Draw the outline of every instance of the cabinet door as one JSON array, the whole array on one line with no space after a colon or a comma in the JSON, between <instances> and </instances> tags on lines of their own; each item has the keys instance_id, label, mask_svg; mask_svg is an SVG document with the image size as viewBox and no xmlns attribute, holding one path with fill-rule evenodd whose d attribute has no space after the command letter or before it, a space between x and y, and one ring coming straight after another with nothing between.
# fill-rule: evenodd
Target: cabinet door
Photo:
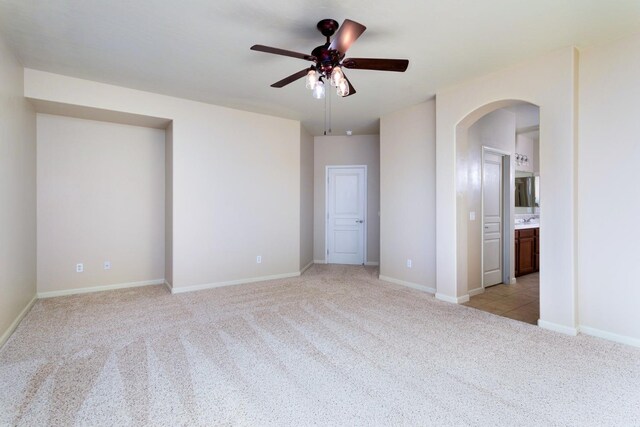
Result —
<instances>
[{"instance_id":1,"label":"cabinet door","mask_svg":"<svg viewBox=\"0 0 640 427\"><path fill-rule=\"evenodd\" d=\"M535 268L535 238L532 236L528 237L520 237L519 242L518 255L519 253L518 266L519 274L521 275L528 274L534 272Z\"/></svg>"},{"instance_id":2,"label":"cabinet door","mask_svg":"<svg viewBox=\"0 0 640 427\"><path fill-rule=\"evenodd\" d=\"M517 230L516 229L515 236L515 253L514 251L515 257L515 261L514 259L515 265L514 267L515 269L514 273L516 278L520 275L519 268L519 235Z\"/></svg>"},{"instance_id":3,"label":"cabinet door","mask_svg":"<svg viewBox=\"0 0 640 427\"><path fill-rule=\"evenodd\" d=\"M540 248L539 250L540 244L540 234L539 229L536 229L535 236L535 263L534 268L535 266L535 271L538 272L539 270L539 256Z\"/></svg>"}]
</instances>

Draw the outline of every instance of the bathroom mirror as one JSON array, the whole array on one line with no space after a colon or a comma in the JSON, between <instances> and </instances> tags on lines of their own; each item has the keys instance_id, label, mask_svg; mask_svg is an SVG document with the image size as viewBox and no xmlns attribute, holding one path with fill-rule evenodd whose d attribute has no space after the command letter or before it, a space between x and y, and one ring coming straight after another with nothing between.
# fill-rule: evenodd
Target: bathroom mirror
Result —
<instances>
[{"instance_id":1,"label":"bathroom mirror","mask_svg":"<svg viewBox=\"0 0 640 427\"><path fill-rule=\"evenodd\" d=\"M539 207L539 177L534 175L533 173L527 172L516 171L515 184L515 207L526 208L532 208Z\"/></svg>"}]
</instances>

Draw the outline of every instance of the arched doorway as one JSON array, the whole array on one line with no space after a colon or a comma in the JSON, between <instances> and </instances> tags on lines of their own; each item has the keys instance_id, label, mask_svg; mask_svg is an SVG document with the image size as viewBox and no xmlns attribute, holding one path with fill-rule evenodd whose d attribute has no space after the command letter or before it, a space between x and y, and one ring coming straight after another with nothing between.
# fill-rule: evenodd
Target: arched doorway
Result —
<instances>
[{"instance_id":1,"label":"arched doorway","mask_svg":"<svg viewBox=\"0 0 640 427\"><path fill-rule=\"evenodd\" d=\"M539 318L539 256L536 250L541 236L539 217L539 187L532 184L540 182L538 149L539 121L539 106L524 102L513 101L506 105L489 112L471 124L463 121L457 130L456 167L457 217L458 253L457 266L461 283L466 280L466 289L471 300L464 304L495 314L536 325Z\"/></svg>"},{"instance_id":2,"label":"arched doorway","mask_svg":"<svg viewBox=\"0 0 640 427\"><path fill-rule=\"evenodd\" d=\"M577 287L576 258L577 201L576 197L577 119L577 52L573 49L566 49L517 67L504 70L436 93L436 297L444 301L463 303L469 299L466 275L458 272L459 259L465 256L464 240L459 230L460 222L469 218L458 214L458 200L461 196L457 191L457 147L463 140L470 125L488 113L521 100L540 106L540 143L541 175L545 177L543 208L539 220L547 236L553 236L553 240L543 238L540 243L541 266L540 317L538 324L542 327L568 334L577 334L576 292Z\"/></svg>"}]
</instances>

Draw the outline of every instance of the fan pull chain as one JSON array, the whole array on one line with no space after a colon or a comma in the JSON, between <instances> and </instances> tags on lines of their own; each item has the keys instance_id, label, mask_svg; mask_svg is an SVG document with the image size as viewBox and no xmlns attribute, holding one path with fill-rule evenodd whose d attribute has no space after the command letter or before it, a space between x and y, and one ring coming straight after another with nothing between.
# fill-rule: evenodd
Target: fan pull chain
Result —
<instances>
[{"instance_id":1,"label":"fan pull chain","mask_svg":"<svg viewBox=\"0 0 640 427\"><path fill-rule=\"evenodd\" d=\"M329 134L333 133L332 132L332 110L331 95L332 91L330 89L328 92L329 101L328 99L329 107L328 126L329 130Z\"/></svg>"},{"instance_id":2,"label":"fan pull chain","mask_svg":"<svg viewBox=\"0 0 640 427\"><path fill-rule=\"evenodd\" d=\"M327 133L327 98L325 95L324 104L324 134L326 137Z\"/></svg>"}]
</instances>

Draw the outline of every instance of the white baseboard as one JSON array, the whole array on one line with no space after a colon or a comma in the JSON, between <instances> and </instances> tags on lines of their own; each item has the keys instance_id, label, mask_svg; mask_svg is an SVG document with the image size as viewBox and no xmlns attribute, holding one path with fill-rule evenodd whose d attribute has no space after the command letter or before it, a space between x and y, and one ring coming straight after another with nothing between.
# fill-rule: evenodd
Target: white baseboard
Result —
<instances>
[{"instance_id":1,"label":"white baseboard","mask_svg":"<svg viewBox=\"0 0 640 427\"><path fill-rule=\"evenodd\" d=\"M567 326L539 319L537 323L539 327L556 332L568 335L575 336L577 335L578 329Z\"/></svg>"},{"instance_id":2,"label":"white baseboard","mask_svg":"<svg viewBox=\"0 0 640 427\"><path fill-rule=\"evenodd\" d=\"M582 325L579 325L579 332L588 335L624 344L636 347L640 347L640 339L635 338L617 334Z\"/></svg>"},{"instance_id":3,"label":"white baseboard","mask_svg":"<svg viewBox=\"0 0 640 427\"><path fill-rule=\"evenodd\" d=\"M510 283L511 285L515 285L517 282L517 281L515 277L511 279Z\"/></svg>"},{"instance_id":4,"label":"white baseboard","mask_svg":"<svg viewBox=\"0 0 640 427\"><path fill-rule=\"evenodd\" d=\"M310 262L300 270L299 275L301 275L307 270L314 264L314 261L312 261Z\"/></svg>"},{"instance_id":5,"label":"white baseboard","mask_svg":"<svg viewBox=\"0 0 640 427\"><path fill-rule=\"evenodd\" d=\"M169 283L165 278L164 283L165 287L169 290L170 293L172 291L172 287L173 287L171 283Z\"/></svg>"},{"instance_id":6,"label":"white baseboard","mask_svg":"<svg viewBox=\"0 0 640 427\"><path fill-rule=\"evenodd\" d=\"M442 301L451 303L456 304L461 304L469 301L469 295L464 295L460 297L454 297L446 295L440 293L436 293L435 295L436 299L438 299Z\"/></svg>"},{"instance_id":7,"label":"white baseboard","mask_svg":"<svg viewBox=\"0 0 640 427\"><path fill-rule=\"evenodd\" d=\"M379 262L368 261L363 265L370 266L379 266ZM325 260L313 260L312 264L327 264L326 258Z\"/></svg>"},{"instance_id":8,"label":"white baseboard","mask_svg":"<svg viewBox=\"0 0 640 427\"><path fill-rule=\"evenodd\" d=\"M474 296L477 295L484 293L484 288L480 287L468 291L469 298Z\"/></svg>"},{"instance_id":9,"label":"white baseboard","mask_svg":"<svg viewBox=\"0 0 640 427\"><path fill-rule=\"evenodd\" d=\"M161 285L165 283L165 279L155 279L153 280L124 283L108 285L104 285L64 290L43 292L38 292L37 297L40 298L47 298L80 294L120 289L130 288L153 285Z\"/></svg>"},{"instance_id":10,"label":"white baseboard","mask_svg":"<svg viewBox=\"0 0 640 427\"><path fill-rule=\"evenodd\" d=\"M300 276L300 272L294 272L292 273L288 273L257 277L221 282L210 283L195 285L180 287L172 287L171 292L174 294L189 292L222 287L252 283L264 281L296 277Z\"/></svg>"},{"instance_id":11,"label":"white baseboard","mask_svg":"<svg viewBox=\"0 0 640 427\"><path fill-rule=\"evenodd\" d=\"M380 280L400 285L404 286L425 292L432 294L436 293L435 289L427 286L418 284L397 279L389 277L383 275L379 275Z\"/></svg>"},{"instance_id":12,"label":"white baseboard","mask_svg":"<svg viewBox=\"0 0 640 427\"><path fill-rule=\"evenodd\" d=\"M6 331L0 337L0 349L4 345L9 338L18 326L19 324L29 311L35 303L39 296L35 295L32 299L19 314L14 320Z\"/></svg>"}]
</instances>

